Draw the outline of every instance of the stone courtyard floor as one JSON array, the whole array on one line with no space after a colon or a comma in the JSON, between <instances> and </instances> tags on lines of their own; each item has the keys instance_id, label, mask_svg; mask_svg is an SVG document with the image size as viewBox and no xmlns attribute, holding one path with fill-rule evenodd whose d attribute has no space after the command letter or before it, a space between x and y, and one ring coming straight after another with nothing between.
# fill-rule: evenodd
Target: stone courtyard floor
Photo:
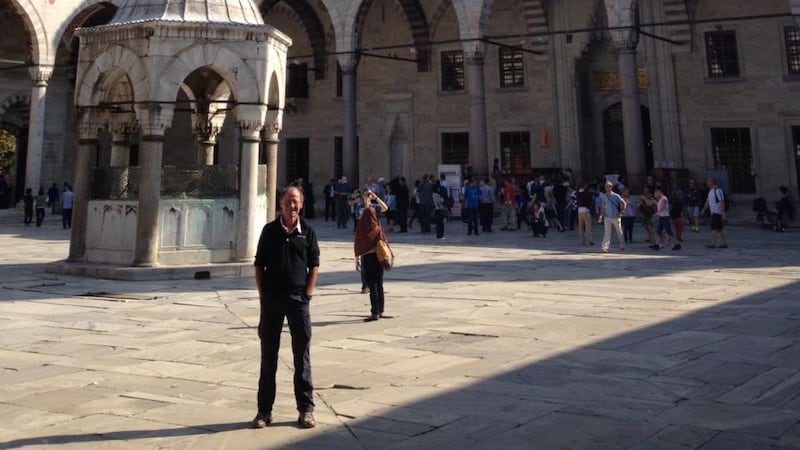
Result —
<instances>
[{"instance_id":1,"label":"stone courtyard floor","mask_svg":"<svg viewBox=\"0 0 800 450\"><path fill-rule=\"evenodd\" d=\"M385 275L387 313L396 317L364 324L370 306L353 266L351 232L316 219L322 250L321 277L312 305L313 332L312 351L317 427L308 431L296 427L288 330L284 333L274 425L258 431L247 428L254 414L259 355L257 335L258 301L252 278L135 282L90 279L44 272L47 264L67 257L68 233L53 219L40 228L0 223L0 449L265 449L269 448L380 449L518 449L737 449L800 448L800 231L777 233L745 225L729 227L730 249L705 249L709 232L688 233L681 251L654 251L639 241L622 253L580 246L574 233L551 232L546 239L532 238L525 232L496 232L467 237L461 222L450 222L444 242L418 233L388 234L397 255L397 267ZM599 244L601 230L595 226L595 242Z\"/></svg>"}]
</instances>

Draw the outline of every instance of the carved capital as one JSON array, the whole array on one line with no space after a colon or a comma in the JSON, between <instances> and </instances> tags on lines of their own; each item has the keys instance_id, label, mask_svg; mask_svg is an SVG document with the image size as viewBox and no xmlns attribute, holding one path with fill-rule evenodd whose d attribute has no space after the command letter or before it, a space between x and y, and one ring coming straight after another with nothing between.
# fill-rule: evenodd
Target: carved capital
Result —
<instances>
[{"instance_id":1,"label":"carved capital","mask_svg":"<svg viewBox=\"0 0 800 450\"><path fill-rule=\"evenodd\" d=\"M609 29L611 29L610 34L614 44L621 51L631 51L637 48L639 39L638 26L639 9L638 0L606 0L605 3Z\"/></svg>"},{"instance_id":2,"label":"carved capital","mask_svg":"<svg viewBox=\"0 0 800 450\"><path fill-rule=\"evenodd\" d=\"M115 142L127 142L131 135L138 125L136 121L136 116L132 113L119 113L111 116L110 125L110 131L112 135L112 140Z\"/></svg>"},{"instance_id":3,"label":"carved capital","mask_svg":"<svg viewBox=\"0 0 800 450\"><path fill-rule=\"evenodd\" d=\"M485 56L486 50L486 45L481 41L468 41L463 44L465 59L466 62L472 64L483 64Z\"/></svg>"},{"instance_id":4,"label":"carved capital","mask_svg":"<svg viewBox=\"0 0 800 450\"><path fill-rule=\"evenodd\" d=\"M97 138L103 122L101 115L98 110L91 108L79 107L77 111L77 120L78 136L81 141L96 140Z\"/></svg>"},{"instance_id":5,"label":"carved capital","mask_svg":"<svg viewBox=\"0 0 800 450\"><path fill-rule=\"evenodd\" d=\"M239 129L243 138L253 139L257 140L260 133L264 126L267 109L267 105L261 105L254 104L250 105L236 105L234 112L236 119L236 125Z\"/></svg>"},{"instance_id":6,"label":"carved capital","mask_svg":"<svg viewBox=\"0 0 800 450\"><path fill-rule=\"evenodd\" d=\"M220 112L213 115L200 113L192 115L192 121L193 129L199 142L207 142L212 143L216 141L216 137L221 133L225 118L225 114Z\"/></svg>"},{"instance_id":7,"label":"carved capital","mask_svg":"<svg viewBox=\"0 0 800 450\"><path fill-rule=\"evenodd\" d=\"M143 136L163 136L166 130L172 122L174 110L174 104L148 103L144 103L135 105L138 122Z\"/></svg>"},{"instance_id":8,"label":"carved capital","mask_svg":"<svg viewBox=\"0 0 800 450\"><path fill-rule=\"evenodd\" d=\"M352 74L356 72L359 60L355 53L349 53L345 54L342 54L337 57L338 62L341 70L343 74Z\"/></svg>"},{"instance_id":9,"label":"carved capital","mask_svg":"<svg viewBox=\"0 0 800 450\"><path fill-rule=\"evenodd\" d=\"M52 76L54 67L51 65L36 65L28 68L29 75L36 86L47 86L47 82L49 81Z\"/></svg>"},{"instance_id":10,"label":"carved capital","mask_svg":"<svg viewBox=\"0 0 800 450\"><path fill-rule=\"evenodd\" d=\"M236 125L240 131L242 139L255 140L259 140L259 138L261 131L264 127L263 121L251 120L238 120L237 118Z\"/></svg>"}]
</instances>

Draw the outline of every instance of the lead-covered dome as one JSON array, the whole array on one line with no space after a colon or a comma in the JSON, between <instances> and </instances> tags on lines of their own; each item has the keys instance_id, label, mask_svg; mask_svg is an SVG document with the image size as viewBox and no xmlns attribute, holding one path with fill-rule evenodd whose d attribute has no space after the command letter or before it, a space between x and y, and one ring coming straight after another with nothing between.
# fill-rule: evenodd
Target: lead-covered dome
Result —
<instances>
[{"instance_id":1,"label":"lead-covered dome","mask_svg":"<svg viewBox=\"0 0 800 450\"><path fill-rule=\"evenodd\" d=\"M119 25L129 23L138 23L152 21L172 21L176 22L263 25L264 22L256 4L250 0L126 0L119 8L109 25Z\"/></svg>"}]
</instances>

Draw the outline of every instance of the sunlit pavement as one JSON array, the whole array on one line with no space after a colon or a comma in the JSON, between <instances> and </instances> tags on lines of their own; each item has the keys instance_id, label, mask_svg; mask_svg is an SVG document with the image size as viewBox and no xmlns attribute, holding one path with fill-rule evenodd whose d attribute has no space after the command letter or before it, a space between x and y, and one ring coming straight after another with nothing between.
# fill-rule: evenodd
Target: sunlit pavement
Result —
<instances>
[{"instance_id":1,"label":"sunlit pavement","mask_svg":"<svg viewBox=\"0 0 800 450\"><path fill-rule=\"evenodd\" d=\"M322 249L321 280L312 304L314 331L312 345L317 427L308 431L296 425L288 331L284 335L274 423L261 431L247 428L254 414L259 361L257 296L252 278L140 282L100 280L45 273L46 264L67 257L68 231L52 218L41 228L2 223L0 233L0 448L160 449L361 448L531 448L752 449L800 447L800 280L799 229L780 234L751 226L729 227L729 249L707 249L708 229L686 234L682 249L654 251L641 242L644 232L637 226L634 242L621 254L615 241L609 254L600 253L601 228L594 227L594 247L581 247L574 232L552 232L543 240L523 231L486 233L469 237L461 222L450 222L443 242L418 232L388 234L397 255L397 267L386 275L386 313L395 317L365 324L369 295L362 294L352 255L352 233L316 218Z\"/></svg>"}]
</instances>

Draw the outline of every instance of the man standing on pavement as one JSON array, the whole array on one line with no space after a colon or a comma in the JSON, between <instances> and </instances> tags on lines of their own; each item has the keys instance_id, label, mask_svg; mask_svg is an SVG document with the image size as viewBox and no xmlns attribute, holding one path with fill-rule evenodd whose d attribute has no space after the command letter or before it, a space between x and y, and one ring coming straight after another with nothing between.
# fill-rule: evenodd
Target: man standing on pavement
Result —
<instances>
[{"instance_id":1,"label":"man standing on pavement","mask_svg":"<svg viewBox=\"0 0 800 450\"><path fill-rule=\"evenodd\" d=\"M260 318L258 330L261 346L261 365L257 398L258 412L252 422L253 428L262 428L272 422L272 410L276 393L276 376L281 333L285 316L289 326L294 360L294 392L298 413L298 424L304 428L312 428L317 424L313 416L314 403L310 356L311 323L309 306L317 280L320 254L316 233L300 215L303 205L303 194L297 187L288 187L280 198L281 216L263 228L258 244L255 260L255 278L260 300Z\"/></svg>"},{"instance_id":2,"label":"man standing on pavement","mask_svg":"<svg viewBox=\"0 0 800 450\"><path fill-rule=\"evenodd\" d=\"M605 194L601 194L601 201L598 222L604 223L604 235L601 248L604 253L608 253L610 245L612 228L617 236L620 247L620 251L624 251L625 247L623 233L621 227L621 213L626 207L627 203L620 195L613 191L614 184L607 180L604 185L605 190Z\"/></svg>"},{"instance_id":3,"label":"man standing on pavement","mask_svg":"<svg viewBox=\"0 0 800 450\"><path fill-rule=\"evenodd\" d=\"M726 248L728 247L726 234L724 230L725 203L725 196L723 190L718 187L714 179L709 177L707 181L708 189L707 199L700 213L702 215L709 209L711 216L711 232L712 242L706 247L711 248ZM719 245L717 242L719 239Z\"/></svg>"}]
</instances>

